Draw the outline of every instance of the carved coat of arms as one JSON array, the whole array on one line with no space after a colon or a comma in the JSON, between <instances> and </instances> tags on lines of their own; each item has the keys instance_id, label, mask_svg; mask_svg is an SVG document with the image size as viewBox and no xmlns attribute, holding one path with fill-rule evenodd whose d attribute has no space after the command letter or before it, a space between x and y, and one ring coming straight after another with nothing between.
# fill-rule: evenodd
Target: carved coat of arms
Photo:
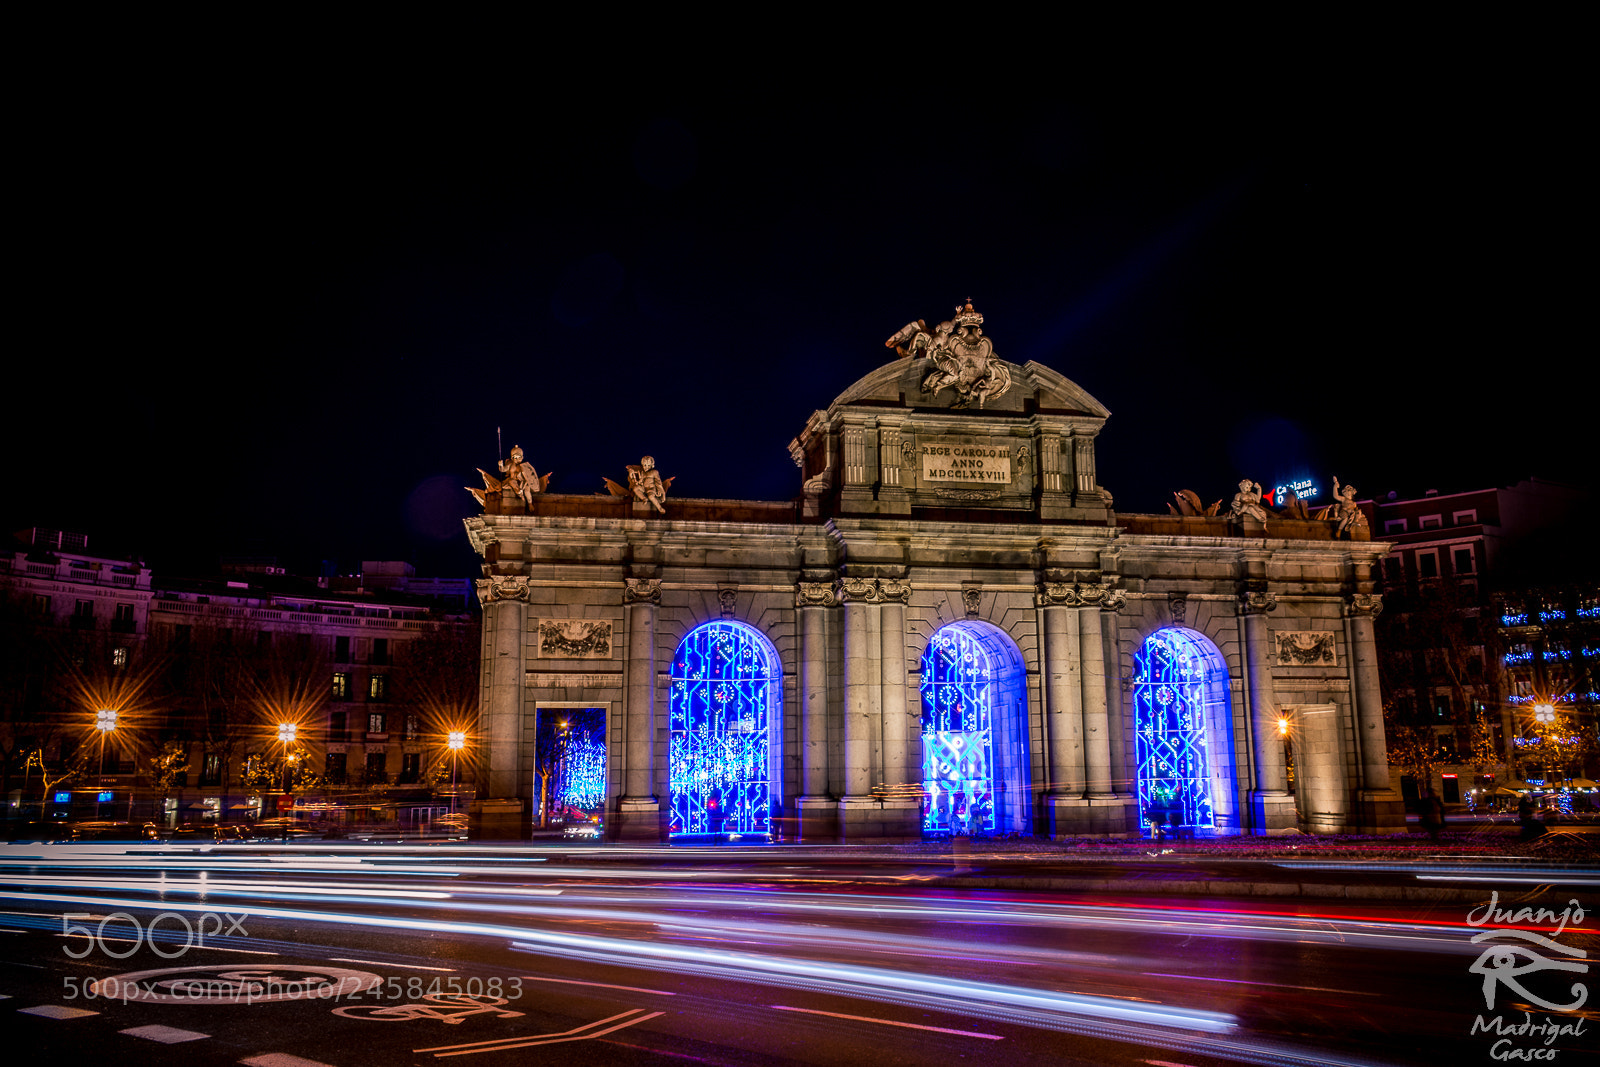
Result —
<instances>
[{"instance_id":1,"label":"carved coat of arms","mask_svg":"<svg viewBox=\"0 0 1600 1067\"><path fill-rule=\"evenodd\" d=\"M952 388L956 394L955 407L964 407L975 401L983 408L986 400L1002 396L1012 385L1006 364L994 357L992 343L982 332L983 315L975 311L970 301L958 307L952 320L939 323L930 333L924 319L910 323L887 340L886 345L905 358L924 356L934 364L921 383L924 393L936 396L946 388Z\"/></svg>"}]
</instances>

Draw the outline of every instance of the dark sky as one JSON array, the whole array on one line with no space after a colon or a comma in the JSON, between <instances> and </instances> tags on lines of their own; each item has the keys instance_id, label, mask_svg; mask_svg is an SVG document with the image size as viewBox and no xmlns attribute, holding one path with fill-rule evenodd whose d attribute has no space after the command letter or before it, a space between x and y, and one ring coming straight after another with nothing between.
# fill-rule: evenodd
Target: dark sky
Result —
<instances>
[{"instance_id":1,"label":"dark sky","mask_svg":"<svg viewBox=\"0 0 1600 1067\"><path fill-rule=\"evenodd\" d=\"M911 319L939 320L970 295L1002 359L1043 361L1079 383L1113 411L1100 445L1100 478L1123 511L1161 511L1175 488L1225 498L1238 478L1341 477L1366 495L1474 488L1533 475L1592 484L1593 336L1561 327L1592 269L1579 151L1559 77L1475 66L1327 77L1240 72L1227 83L1155 62L1107 77L988 89L898 74L858 87L798 74L777 91L737 76L678 86L667 67L586 81L517 72L461 80L417 62L359 71L165 66L86 75L93 89L37 102L13 131L13 366L5 375L6 529L37 524L87 530L93 547L133 550L166 569L205 570L220 552L273 554L300 568L324 559L409 558L425 573L463 575L474 565L460 528L478 466L494 468L496 426L564 493L590 493L649 451L682 496L792 498L799 478L784 448L810 415L888 356L882 340Z\"/></svg>"}]
</instances>

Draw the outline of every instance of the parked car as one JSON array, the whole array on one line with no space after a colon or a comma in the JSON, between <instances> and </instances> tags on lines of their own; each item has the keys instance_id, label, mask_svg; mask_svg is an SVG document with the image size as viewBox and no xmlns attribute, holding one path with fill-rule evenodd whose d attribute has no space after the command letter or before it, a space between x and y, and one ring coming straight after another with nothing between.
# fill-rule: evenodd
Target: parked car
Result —
<instances>
[{"instance_id":1,"label":"parked car","mask_svg":"<svg viewBox=\"0 0 1600 1067\"><path fill-rule=\"evenodd\" d=\"M235 843L252 839L243 828L236 825L209 823L182 824L166 834L166 840L175 844Z\"/></svg>"},{"instance_id":2,"label":"parked car","mask_svg":"<svg viewBox=\"0 0 1600 1067\"><path fill-rule=\"evenodd\" d=\"M71 840L71 829L67 824L59 822L31 820L6 825L6 840L13 843L46 844L63 842Z\"/></svg>"},{"instance_id":3,"label":"parked car","mask_svg":"<svg viewBox=\"0 0 1600 1067\"><path fill-rule=\"evenodd\" d=\"M325 836L323 831L302 820L286 817L259 820L250 828L254 839L258 841L268 841L288 839L292 841L311 840L321 840Z\"/></svg>"},{"instance_id":4,"label":"parked car","mask_svg":"<svg viewBox=\"0 0 1600 1067\"><path fill-rule=\"evenodd\" d=\"M159 829L152 823L141 824L100 821L86 821L69 824L69 840L73 842L125 842L130 843L156 841L160 839Z\"/></svg>"}]
</instances>

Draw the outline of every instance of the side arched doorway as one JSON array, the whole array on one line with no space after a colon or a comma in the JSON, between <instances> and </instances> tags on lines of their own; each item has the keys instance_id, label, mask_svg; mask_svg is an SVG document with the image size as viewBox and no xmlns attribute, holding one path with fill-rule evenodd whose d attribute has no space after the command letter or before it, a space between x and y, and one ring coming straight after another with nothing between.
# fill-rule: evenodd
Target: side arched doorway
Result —
<instances>
[{"instance_id":1,"label":"side arched doorway","mask_svg":"<svg viewBox=\"0 0 1600 1067\"><path fill-rule=\"evenodd\" d=\"M1217 832L1220 813L1229 824L1235 808L1231 782L1229 679L1225 661L1215 645L1200 632L1180 627L1169 627L1152 634L1134 654L1133 697L1137 794L1143 835L1150 836L1155 822L1169 830L1207 837Z\"/></svg>"},{"instance_id":2,"label":"side arched doorway","mask_svg":"<svg viewBox=\"0 0 1600 1067\"><path fill-rule=\"evenodd\" d=\"M965 835L1031 832L1025 666L1015 643L1001 629L981 620L962 620L936 630L921 660L923 823L924 833Z\"/></svg>"},{"instance_id":3,"label":"side arched doorway","mask_svg":"<svg viewBox=\"0 0 1600 1067\"><path fill-rule=\"evenodd\" d=\"M669 837L718 839L770 835L774 803L779 799L777 746L782 722L782 667L774 647L758 630L742 622L719 621L702 624L686 635L675 651L671 670L669 746Z\"/></svg>"}]
</instances>

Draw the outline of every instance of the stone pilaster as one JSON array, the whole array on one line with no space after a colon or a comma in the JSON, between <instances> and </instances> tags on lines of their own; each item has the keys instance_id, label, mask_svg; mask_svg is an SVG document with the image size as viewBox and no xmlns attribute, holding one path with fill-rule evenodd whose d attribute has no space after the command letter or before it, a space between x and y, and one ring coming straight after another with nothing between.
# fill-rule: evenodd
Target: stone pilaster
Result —
<instances>
[{"instance_id":1,"label":"stone pilaster","mask_svg":"<svg viewBox=\"0 0 1600 1067\"><path fill-rule=\"evenodd\" d=\"M477 728L488 768L487 797L502 800L520 796L519 768L521 712L525 671L524 641L529 593L528 578L519 576L496 576L476 581L477 592L484 611L484 649L490 665Z\"/></svg>"},{"instance_id":2,"label":"stone pilaster","mask_svg":"<svg viewBox=\"0 0 1600 1067\"><path fill-rule=\"evenodd\" d=\"M1391 787L1389 772L1373 620L1382 610L1381 597L1375 594L1355 594L1347 597L1345 606L1353 672L1353 690L1361 768L1356 814L1359 832L1376 833L1398 832L1404 829L1404 803Z\"/></svg>"},{"instance_id":3,"label":"stone pilaster","mask_svg":"<svg viewBox=\"0 0 1600 1067\"><path fill-rule=\"evenodd\" d=\"M1277 725L1278 713L1270 666L1270 635L1266 615L1276 608L1276 599L1271 593L1253 591L1240 594L1239 605L1244 641L1246 684L1251 730L1251 751L1255 772L1250 804L1252 828L1259 833L1296 827L1298 821L1293 798L1287 791L1286 765L1282 738Z\"/></svg>"},{"instance_id":4,"label":"stone pilaster","mask_svg":"<svg viewBox=\"0 0 1600 1067\"><path fill-rule=\"evenodd\" d=\"M656 628L661 580L652 578L627 578L623 599L628 619L627 660L625 670L625 794L621 801L619 836L627 840L654 840L660 838L659 802L654 792L653 770L655 766L657 722L656 707Z\"/></svg>"},{"instance_id":5,"label":"stone pilaster","mask_svg":"<svg viewBox=\"0 0 1600 1067\"><path fill-rule=\"evenodd\" d=\"M1110 768L1110 737L1102 622L1100 604L1105 591L1095 588L1082 591L1086 605L1078 610L1080 636L1079 655L1081 661L1086 790L1089 799L1105 799L1113 796Z\"/></svg>"},{"instance_id":6,"label":"stone pilaster","mask_svg":"<svg viewBox=\"0 0 1600 1067\"><path fill-rule=\"evenodd\" d=\"M883 597L880 622L882 695L883 781L892 786L904 785L918 779L911 772L908 756L909 719L907 707L905 613L905 602L909 597L909 587L897 582L903 596L890 599L887 583L880 582L880 593Z\"/></svg>"},{"instance_id":7,"label":"stone pilaster","mask_svg":"<svg viewBox=\"0 0 1600 1067\"><path fill-rule=\"evenodd\" d=\"M800 675L799 679L801 760L800 765L800 796L794 801L799 815L801 841L808 842L833 839L837 834L837 818L833 800L826 795L828 778L827 686L828 678L827 649L827 613L837 607L837 598L832 583L801 582L797 587L796 603L800 624Z\"/></svg>"},{"instance_id":8,"label":"stone pilaster","mask_svg":"<svg viewBox=\"0 0 1600 1067\"><path fill-rule=\"evenodd\" d=\"M873 715L874 705L881 701L874 642L877 607L870 601L877 588L871 579L844 578L839 585L839 596L843 603L845 716L844 727L844 780L847 797L866 797L871 790L873 740L878 731Z\"/></svg>"}]
</instances>

